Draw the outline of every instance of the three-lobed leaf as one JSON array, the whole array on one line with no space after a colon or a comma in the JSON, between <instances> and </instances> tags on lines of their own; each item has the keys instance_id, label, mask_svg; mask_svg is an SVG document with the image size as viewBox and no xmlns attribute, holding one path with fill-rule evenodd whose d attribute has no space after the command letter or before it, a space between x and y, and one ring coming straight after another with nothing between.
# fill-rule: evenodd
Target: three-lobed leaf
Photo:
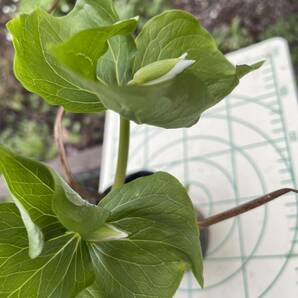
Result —
<instances>
[{"instance_id":1,"label":"three-lobed leaf","mask_svg":"<svg viewBox=\"0 0 298 298\"><path fill-rule=\"evenodd\" d=\"M9 23L8 27L12 34L16 51L15 60L15 74L27 89L40 95L50 103L64 106L66 110L74 112L98 112L110 109L137 123L144 123L166 128L188 127L194 125L204 111L217 103L232 91L238 84L241 77L258 68L262 64L233 66L218 49L213 38L191 14L178 10L168 11L151 19L146 25L135 40L130 33L135 29L136 19L120 21L111 0L100 1L80 0L70 14L62 18L54 17L39 9L30 15L21 15ZM127 86L127 84L140 69L162 60L179 57L186 52L189 59L196 62L182 73L169 81L150 86Z\"/></svg>"},{"instance_id":2,"label":"three-lobed leaf","mask_svg":"<svg viewBox=\"0 0 298 298\"><path fill-rule=\"evenodd\" d=\"M164 173L157 173L151 176L138 179L109 194L97 205L92 205L83 200L55 173L44 165L21 157L0 146L0 168L15 200L16 204L6 203L0 205L0 270L0 297L74 297L82 291L81 297L88 297L93 293L97 297L150 297L154 296L165 297L172 297L178 286L185 271L191 268L198 281L202 285L202 259L199 240L199 233L192 204L183 186L171 175ZM32 260L29 255L41 232L44 238ZM53 220L55 229L50 229Z\"/></svg>"},{"instance_id":3,"label":"three-lobed leaf","mask_svg":"<svg viewBox=\"0 0 298 298\"><path fill-rule=\"evenodd\" d=\"M108 80L109 84L103 84L103 72L98 73L99 82L95 82L74 76L87 90L92 90L101 100L104 106L139 124L144 123L167 128L189 127L197 122L204 111L219 102L237 86L241 77L250 72L260 67L261 62L251 66L247 65L233 66L218 49L213 38L199 23L191 14L177 10L171 10L153 18L146 24L136 40L136 50L132 50L134 54L132 75L143 69L148 68L158 61L165 61L171 58L177 58L187 52L187 58L196 62L181 73L169 81L153 85L127 86L118 80L118 84L114 85L112 80ZM109 61L114 57L105 60L105 56L99 57L98 65L109 65ZM62 64L67 65L66 59L59 59ZM82 43L75 51L85 47ZM125 48L126 44L117 43ZM129 64L122 64L126 68Z\"/></svg>"}]
</instances>

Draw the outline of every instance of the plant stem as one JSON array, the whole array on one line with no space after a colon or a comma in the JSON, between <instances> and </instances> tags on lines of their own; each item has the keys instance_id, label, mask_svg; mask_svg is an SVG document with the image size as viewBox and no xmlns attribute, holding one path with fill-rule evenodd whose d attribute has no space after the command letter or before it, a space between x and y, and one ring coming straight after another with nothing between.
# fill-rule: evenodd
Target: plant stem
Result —
<instances>
[{"instance_id":1,"label":"plant stem","mask_svg":"<svg viewBox=\"0 0 298 298\"><path fill-rule=\"evenodd\" d=\"M226 220L247 212L251 210L261 206L287 193L292 192L298 193L298 190L289 188L283 188L285 189L280 189L263 196L260 197L249 202L233 208L200 221L198 223L199 228L202 229L206 228L210 226Z\"/></svg>"},{"instance_id":2,"label":"plant stem","mask_svg":"<svg viewBox=\"0 0 298 298\"><path fill-rule=\"evenodd\" d=\"M127 167L128 159L129 148L130 132L130 124L129 120L124 119L121 115L120 118L120 126L119 141L118 154L118 158L114 183L112 189L116 189L120 187L124 184L125 180Z\"/></svg>"}]
</instances>

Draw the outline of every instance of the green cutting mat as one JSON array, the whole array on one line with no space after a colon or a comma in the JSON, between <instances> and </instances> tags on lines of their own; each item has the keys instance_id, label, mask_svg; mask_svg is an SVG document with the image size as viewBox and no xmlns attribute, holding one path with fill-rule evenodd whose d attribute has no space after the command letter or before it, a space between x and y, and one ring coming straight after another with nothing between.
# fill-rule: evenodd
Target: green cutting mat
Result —
<instances>
[{"instance_id":1,"label":"green cutting mat","mask_svg":"<svg viewBox=\"0 0 298 298\"><path fill-rule=\"evenodd\" d=\"M230 54L228 58L234 63L253 62L266 58L266 63L260 70L246 77L232 95L204 114L200 122L190 129L167 130L146 126L133 125L130 158L129 173L142 169L169 171L189 187L194 204L201 209L206 216L225 210L260 195L281 187L297 187L298 153L298 111L294 77L287 44L283 39L274 38ZM204 297L213 298L222 297L235 298L276 297L298 298L298 274L297 199L294 194L290 194L267 206L210 228L210 241L207 256L205 260L205 289L201 290L190 273L186 274L175 297ZM101 189L111 184L114 173L118 133L118 117L113 113L108 113L105 134Z\"/></svg>"}]
</instances>

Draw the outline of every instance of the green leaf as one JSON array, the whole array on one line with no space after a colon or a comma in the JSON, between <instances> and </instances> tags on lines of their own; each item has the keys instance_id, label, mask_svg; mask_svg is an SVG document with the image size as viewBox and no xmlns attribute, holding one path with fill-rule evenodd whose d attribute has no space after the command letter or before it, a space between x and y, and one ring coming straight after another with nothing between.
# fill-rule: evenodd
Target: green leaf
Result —
<instances>
[{"instance_id":1,"label":"green leaf","mask_svg":"<svg viewBox=\"0 0 298 298\"><path fill-rule=\"evenodd\" d=\"M67 41L53 48L53 52L59 61L63 61L70 69L77 73L81 73L85 77L95 81L97 74L96 75L97 62L98 60L109 48L108 40L114 36L121 34L121 35L130 34L135 28L137 24L137 20L135 19L120 21L110 26L85 30L80 32L73 36Z\"/></svg>"},{"instance_id":2,"label":"green leaf","mask_svg":"<svg viewBox=\"0 0 298 298\"><path fill-rule=\"evenodd\" d=\"M180 283L184 272L191 267L199 283L203 284L202 271L202 259L200 247L199 236L194 210L191 202L183 186L173 177L165 173L158 173L152 176L138 179L107 195L100 205L112 212L107 222L129 233L129 238L100 243L90 242L89 247L96 276L96 286L100 294L96 297L172 297Z\"/></svg>"},{"instance_id":3,"label":"green leaf","mask_svg":"<svg viewBox=\"0 0 298 298\"><path fill-rule=\"evenodd\" d=\"M111 91L109 95L110 99L108 103L106 96L102 96L103 103L109 108L138 123L145 123L167 128L188 127L193 125L199 120L201 113L220 101L238 85L240 77L235 68L217 48L215 42L209 33L198 23L197 19L187 12L176 10L171 10L153 18L146 24L136 40L137 49L134 64L134 73L150 64L166 59L179 57L184 53L188 54L187 58L197 62L171 81L165 84L160 84L152 88L145 86L141 89L122 90L122 101L119 96L113 96ZM247 73L261 66L256 65L252 67L247 66ZM142 99L137 100L137 96L145 96L144 102Z\"/></svg>"},{"instance_id":4,"label":"green leaf","mask_svg":"<svg viewBox=\"0 0 298 298\"><path fill-rule=\"evenodd\" d=\"M112 225L108 224L104 224L101 226L96 230L84 235L85 240L92 242L102 242L118 240L123 239L128 237L128 235L126 231L121 231L123 230L118 229Z\"/></svg>"},{"instance_id":5,"label":"green leaf","mask_svg":"<svg viewBox=\"0 0 298 298\"><path fill-rule=\"evenodd\" d=\"M261 61L259 62L254 64L250 66L248 65L237 65L236 68L236 73L239 79L240 79L247 74L253 71L258 69L263 65L265 61Z\"/></svg>"},{"instance_id":6,"label":"green leaf","mask_svg":"<svg viewBox=\"0 0 298 298\"><path fill-rule=\"evenodd\" d=\"M27 231L27 233L29 244L29 256L32 260L33 259L39 256L41 253L44 247L44 236L42 232L38 226L33 222L30 216L27 212L27 211L19 201L12 196L17 207L20 213L22 219Z\"/></svg>"},{"instance_id":7,"label":"green leaf","mask_svg":"<svg viewBox=\"0 0 298 298\"><path fill-rule=\"evenodd\" d=\"M99 97L91 91L84 88L79 81L70 76L58 62L49 52L49 46L69 40L75 34L84 30L97 28L103 26L108 26L118 21L118 17L113 7L111 0L96 1L94 0L78 0L74 9L70 14L64 17L54 17L41 10L36 10L30 15L21 15L8 23L8 28L13 37L13 42L15 49L14 71L16 76L26 89L41 96L50 104L64 106L66 110L74 112L99 112L105 110ZM122 61L117 61L117 68Z\"/></svg>"},{"instance_id":8,"label":"green leaf","mask_svg":"<svg viewBox=\"0 0 298 298\"><path fill-rule=\"evenodd\" d=\"M103 235L99 229L103 227L106 220L110 212L99 206L93 205L84 200L64 182L64 180L43 164L16 155L4 147L0 146L0 169L2 169L3 174L15 203L19 210L22 218L27 229L30 247L29 252L30 257L35 258L41 253L44 243L44 235L46 240L61 234L66 229L79 234L83 237L89 237L101 239L104 237L115 237L115 231L112 231L108 234Z\"/></svg>"},{"instance_id":9,"label":"green leaf","mask_svg":"<svg viewBox=\"0 0 298 298\"><path fill-rule=\"evenodd\" d=\"M80 293L75 297L77 298L104 298L100 290L96 285L96 283L93 284L93 285L85 289Z\"/></svg>"},{"instance_id":10,"label":"green leaf","mask_svg":"<svg viewBox=\"0 0 298 298\"><path fill-rule=\"evenodd\" d=\"M202 271L202 261L197 224L193 207L184 187L173 177L165 173L158 173L152 176L138 179L107 195L98 206L89 204L83 200L56 174L40 163L19 157L3 147L0 147L0 167L17 204L0 204L0 297L74 297L81 292L80 297L118 297L124 296L147 297L172 297L178 286L185 271L190 267L199 282L203 284ZM56 229L52 230L51 219Z\"/></svg>"},{"instance_id":11,"label":"green leaf","mask_svg":"<svg viewBox=\"0 0 298 298\"><path fill-rule=\"evenodd\" d=\"M207 102L206 90L205 85L201 82L191 73L185 72L173 79L157 85L135 86L110 86L90 81L78 76L73 73L71 75L76 77L84 85L86 89L91 90L99 96L107 108L116 112L122 115L127 119L132 120L139 124L145 123L166 128L176 128L194 125L199 119L202 111L202 102L198 101L196 97L200 96ZM158 105L153 99L158 97Z\"/></svg>"},{"instance_id":12,"label":"green leaf","mask_svg":"<svg viewBox=\"0 0 298 298\"><path fill-rule=\"evenodd\" d=\"M205 110L219 101L227 95L238 85L239 81L235 68L224 56L218 49L214 40L210 34L203 28L195 17L185 11L175 10L171 10L153 18L146 24L136 40L137 49L134 66L134 73L142 67L159 60L178 57L184 53L188 53L188 58L197 61L191 68L191 71L206 87L208 91L208 100L203 100L205 99L197 95L197 100L201 102L201 110Z\"/></svg>"},{"instance_id":13,"label":"green leaf","mask_svg":"<svg viewBox=\"0 0 298 298\"><path fill-rule=\"evenodd\" d=\"M127 36L117 35L109 40L109 51L103 56L98 60L97 67L97 77L99 81L104 82L112 86L119 86L126 85L132 76L132 71L131 67L135 52L136 49L134 40L132 36Z\"/></svg>"},{"instance_id":14,"label":"green leaf","mask_svg":"<svg viewBox=\"0 0 298 298\"><path fill-rule=\"evenodd\" d=\"M165 128L172 128L189 127L197 123L203 110L202 103L207 101L206 89L203 83L198 80L193 74L185 72L171 80L157 85L141 86L117 87L112 88L104 87L97 87L97 91L106 107L139 124L148 124ZM198 97L202 97L202 101L198 101Z\"/></svg>"},{"instance_id":15,"label":"green leaf","mask_svg":"<svg viewBox=\"0 0 298 298\"><path fill-rule=\"evenodd\" d=\"M55 181L55 193L53 197L53 209L60 222L70 231L78 233L83 237L88 237L89 235L94 233L104 224L110 213L108 210L106 210L100 206L93 205L84 200L71 188L65 183L63 179L53 172L52 171Z\"/></svg>"},{"instance_id":16,"label":"green leaf","mask_svg":"<svg viewBox=\"0 0 298 298\"><path fill-rule=\"evenodd\" d=\"M0 297L74 297L83 289L92 283L94 278L92 271L89 254L86 245L77 234L72 233L68 233L52 239L46 242L43 252L39 257L33 260L28 257L28 246L26 236L26 232L20 215L14 204L8 203L0 204L0 267L1 271L0 280Z\"/></svg>"},{"instance_id":17,"label":"green leaf","mask_svg":"<svg viewBox=\"0 0 298 298\"><path fill-rule=\"evenodd\" d=\"M97 288L96 282L89 287L85 289L75 297L78 298L104 298L103 294L102 293L98 287ZM145 297L144 295L143 297Z\"/></svg>"},{"instance_id":18,"label":"green leaf","mask_svg":"<svg viewBox=\"0 0 298 298\"><path fill-rule=\"evenodd\" d=\"M20 3L19 9L19 13L26 13L26 14L30 13L36 9L41 7L46 8L50 7L48 6L54 1L52 0L21 0Z\"/></svg>"},{"instance_id":19,"label":"green leaf","mask_svg":"<svg viewBox=\"0 0 298 298\"><path fill-rule=\"evenodd\" d=\"M14 154L3 146L0 146L0 168L2 171L10 192L20 212L27 230L29 240L30 250L29 248L30 257L34 258L39 255L42 250L44 242L44 234L45 236L45 240L52 238L64 230L52 209L52 199L55 187L53 178L47 167L42 164L19 156Z\"/></svg>"},{"instance_id":20,"label":"green leaf","mask_svg":"<svg viewBox=\"0 0 298 298\"><path fill-rule=\"evenodd\" d=\"M212 37L198 22L191 14L177 10L171 10L153 18L146 24L136 40L137 51L133 51L135 57L133 71L135 75L154 66L155 72L158 67L158 74L167 71L167 66L163 65L165 69L161 70L159 62L169 61L187 53L187 59L195 62L180 74L168 81L152 85L127 86L120 82L119 86L96 83L74 76L87 89L97 94L106 108L121 114L125 118L134 121L139 124L143 123L166 128L190 127L196 123L204 111L217 103L232 91L238 84L240 79L243 75L260 67L261 62L252 66L244 65L236 67L230 63L218 49ZM109 65L111 58L105 59L106 55L98 59L99 64ZM123 66L128 67L129 61ZM68 64L64 61L60 60L64 64Z\"/></svg>"}]
</instances>

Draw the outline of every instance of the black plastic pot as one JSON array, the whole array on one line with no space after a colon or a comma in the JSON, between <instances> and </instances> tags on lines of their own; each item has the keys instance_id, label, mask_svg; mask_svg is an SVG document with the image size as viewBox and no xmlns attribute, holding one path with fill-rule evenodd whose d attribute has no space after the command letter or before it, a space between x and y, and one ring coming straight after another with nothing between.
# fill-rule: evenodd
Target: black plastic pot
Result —
<instances>
[{"instance_id":1,"label":"black plastic pot","mask_svg":"<svg viewBox=\"0 0 298 298\"><path fill-rule=\"evenodd\" d=\"M153 172L145 171L141 171L134 173L127 176L125 180L125 183L128 183L138 178L143 177L149 176L153 174ZM100 199L104 198L111 190L112 187L111 186L105 190L101 195L101 197Z\"/></svg>"},{"instance_id":2,"label":"black plastic pot","mask_svg":"<svg viewBox=\"0 0 298 298\"><path fill-rule=\"evenodd\" d=\"M206 228L201 230L200 231L200 239L203 257L205 257L207 251L209 239L209 232L208 228ZM138 172L137 172L127 176L125 180L125 183L128 183L138 178L143 177L149 176L155 173L148 171L140 171ZM110 192L111 188L112 187L108 187L101 195L101 199L107 195ZM202 213L198 210L196 209L198 221L204 219L204 217Z\"/></svg>"}]
</instances>

